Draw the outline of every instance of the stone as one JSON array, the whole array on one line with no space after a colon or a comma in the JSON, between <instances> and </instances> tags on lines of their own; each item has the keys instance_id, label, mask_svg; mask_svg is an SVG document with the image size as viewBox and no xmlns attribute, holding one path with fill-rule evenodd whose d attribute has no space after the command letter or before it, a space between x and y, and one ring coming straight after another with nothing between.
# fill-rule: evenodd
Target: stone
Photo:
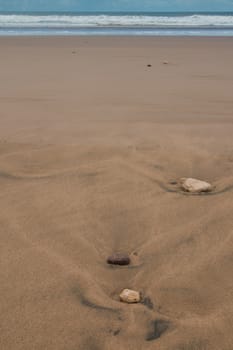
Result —
<instances>
[{"instance_id":1,"label":"stone","mask_svg":"<svg viewBox=\"0 0 233 350\"><path fill-rule=\"evenodd\" d=\"M132 290L128 289L124 289L121 293L120 295L120 299L122 302L129 303L136 303L140 302L141 297L139 292L137 291Z\"/></svg>"},{"instance_id":2,"label":"stone","mask_svg":"<svg viewBox=\"0 0 233 350\"><path fill-rule=\"evenodd\" d=\"M194 193L208 192L212 190L212 185L207 182L192 178L182 178L180 181L182 189L189 192Z\"/></svg>"},{"instance_id":3,"label":"stone","mask_svg":"<svg viewBox=\"0 0 233 350\"><path fill-rule=\"evenodd\" d=\"M169 184L170 183L172 185L177 185L177 181L175 180L170 180Z\"/></svg>"},{"instance_id":4,"label":"stone","mask_svg":"<svg viewBox=\"0 0 233 350\"><path fill-rule=\"evenodd\" d=\"M130 263L130 259L128 255L120 253L114 253L114 254L108 257L107 262L108 264L119 265L129 265Z\"/></svg>"},{"instance_id":5,"label":"stone","mask_svg":"<svg viewBox=\"0 0 233 350\"><path fill-rule=\"evenodd\" d=\"M168 61L163 61L163 64L166 65L168 64Z\"/></svg>"}]
</instances>

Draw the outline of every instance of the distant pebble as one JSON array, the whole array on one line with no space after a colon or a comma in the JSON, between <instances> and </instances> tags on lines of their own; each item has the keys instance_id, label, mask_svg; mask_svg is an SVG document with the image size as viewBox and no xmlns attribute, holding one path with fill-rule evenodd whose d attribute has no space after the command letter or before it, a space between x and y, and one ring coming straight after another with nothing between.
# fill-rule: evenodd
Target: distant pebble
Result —
<instances>
[{"instance_id":1,"label":"distant pebble","mask_svg":"<svg viewBox=\"0 0 233 350\"><path fill-rule=\"evenodd\" d=\"M176 185L177 183L177 181L175 180L171 180L169 183L172 185Z\"/></svg>"},{"instance_id":2,"label":"distant pebble","mask_svg":"<svg viewBox=\"0 0 233 350\"><path fill-rule=\"evenodd\" d=\"M107 262L108 264L121 265L129 265L130 263L130 259L128 255L119 253L116 253L112 254L112 255L108 257Z\"/></svg>"},{"instance_id":3,"label":"distant pebble","mask_svg":"<svg viewBox=\"0 0 233 350\"><path fill-rule=\"evenodd\" d=\"M128 289L125 289L121 292L120 296L120 300L123 302L128 303L136 303L140 302L141 296L140 298L140 293L137 291L132 290Z\"/></svg>"},{"instance_id":4,"label":"distant pebble","mask_svg":"<svg viewBox=\"0 0 233 350\"><path fill-rule=\"evenodd\" d=\"M163 64L166 65L168 64L168 61L163 61Z\"/></svg>"},{"instance_id":5,"label":"distant pebble","mask_svg":"<svg viewBox=\"0 0 233 350\"><path fill-rule=\"evenodd\" d=\"M180 181L182 189L189 192L193 193L208 192L212 190L212 185L207 182L192 178L182 178Z\"/></svg>"}]
</instances>

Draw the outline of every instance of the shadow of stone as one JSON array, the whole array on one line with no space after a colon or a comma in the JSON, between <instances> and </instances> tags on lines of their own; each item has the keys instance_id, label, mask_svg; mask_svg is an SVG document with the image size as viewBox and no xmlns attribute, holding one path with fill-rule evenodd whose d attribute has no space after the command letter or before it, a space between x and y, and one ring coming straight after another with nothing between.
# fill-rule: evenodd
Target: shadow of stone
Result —
<instances>
[{"instance_id":1,"label":"shadow of stone","mask_svg":"<svg viewBox=\"0 0 233 350\"><path fill-rule=\"evenodd\" d=\"M72 290L72 294L79 300L81 304L90 308L102 311L106 311L114 313L116 313L116 314L120 312L120 310L112 308L97 304L93 302L86 298L78 287L73 287Z\"/></svg>"},{"instance_id":2,"label":"shadow of stone","mask_svg":"<svg viewBox=\"0 0 233 350\"><path fill-rule=\"evenodd\" d=\"M153 310L154 306L152 301L149 297L145 297L143 298L141 303L147 307L148 308L152 310Z\"/></svg>"},{"instance_id":3,"label":"shadow of stone","mask_svg":"<svg viewBox=\"0 0 233 350\"><path fill-rule=\"evenodd\" d=\"M170 322L166 320L158 319L152 322L152 331L149 332L146 337L146 341L151 341L155 340L159 338L168 330L170 326Z\"/></svg>"}]
</instances>

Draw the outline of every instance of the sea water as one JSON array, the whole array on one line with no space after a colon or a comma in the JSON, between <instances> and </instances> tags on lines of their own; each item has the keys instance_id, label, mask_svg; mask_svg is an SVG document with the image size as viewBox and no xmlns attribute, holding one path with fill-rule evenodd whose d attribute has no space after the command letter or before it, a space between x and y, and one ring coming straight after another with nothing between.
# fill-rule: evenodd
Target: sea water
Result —
<instances>
[{"instance_id":1,"label":"sea water","mask_svg":"<svg viewBox=\"0 0 233 350\"><path fill-rule=\"evenodd\" d=\"M233 12L208 12L183 13L179 12L167 13L144 13L132 13L128 12L120 13L99 13L95 12L91 13L65 12L26 12L22 13L4 12L0 12L0 35L4 36L17 35L115 35L159 36L233 36Z\"/></svg>"}]
</instances>

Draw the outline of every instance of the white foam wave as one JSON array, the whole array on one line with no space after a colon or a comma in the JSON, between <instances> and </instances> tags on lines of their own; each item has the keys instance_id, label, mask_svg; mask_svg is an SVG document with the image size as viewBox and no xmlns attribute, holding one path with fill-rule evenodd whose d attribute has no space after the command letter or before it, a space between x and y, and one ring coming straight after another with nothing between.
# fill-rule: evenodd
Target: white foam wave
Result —
<instances>
[{"instance_id":1,"label":"white foam wave","mask_svg":"<svg viewBox=\"0 0 233 350\"><path fill-rule=\"evenodd\" d=\"M14 28L62 28L66 27L69 28L92 27L142 27L146 26L157 27L223 27L233 27L233 15L203 15L169 16L129 15L85 15L40 15L6 15L0 14L0 27L5 28L9 27Z\"/></svg>"}]
</instances>

